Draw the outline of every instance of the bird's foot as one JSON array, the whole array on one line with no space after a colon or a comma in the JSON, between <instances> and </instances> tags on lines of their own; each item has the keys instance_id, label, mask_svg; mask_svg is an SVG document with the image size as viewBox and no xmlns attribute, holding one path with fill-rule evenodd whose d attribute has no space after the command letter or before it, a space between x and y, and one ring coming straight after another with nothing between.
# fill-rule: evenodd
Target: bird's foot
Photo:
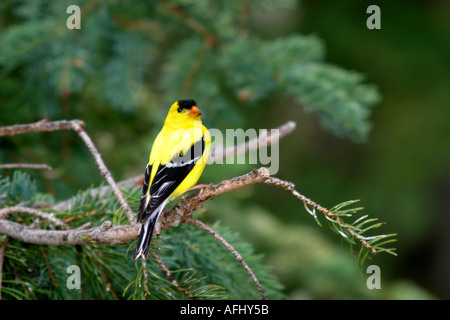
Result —
<instances>
[{"instance_id":1,"label":"bird's foot","mask_svg":"<svg viewBox=\"0 0 450 320\"><path fill-rule=\"evenodd\" d=\"M189 190L194 190L199 189L198 196L201 201L203 201L205 200L202 195L204 189L213 185L213 183L209 183L211 184L202 184L196 185L190 188Z\"/></svg>"}]
</instances>

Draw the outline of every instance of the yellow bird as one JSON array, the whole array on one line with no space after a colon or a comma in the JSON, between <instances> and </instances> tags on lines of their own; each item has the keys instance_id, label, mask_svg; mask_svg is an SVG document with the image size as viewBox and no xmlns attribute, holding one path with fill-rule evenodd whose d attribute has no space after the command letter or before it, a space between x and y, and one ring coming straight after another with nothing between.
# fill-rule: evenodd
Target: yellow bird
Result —
<instances>
[{"instance_id":1,"label":"yellow bird","mask_svg":"<svg viewBox=\"0 0 450 320\"><path fill-rule=\"evenodd\" d=\"M148 256L153 229L167 202L182 194L195 185L204 170L211 149L211 138L207 129L201 122L201 112L193 99L178 100L171 106L161 131L156 138L151 149L149 161L145 171L138 214L138 220L142 225L136 247L132 257L133 261L140 257L145 260Z\"/></svg>"}]
</instances>

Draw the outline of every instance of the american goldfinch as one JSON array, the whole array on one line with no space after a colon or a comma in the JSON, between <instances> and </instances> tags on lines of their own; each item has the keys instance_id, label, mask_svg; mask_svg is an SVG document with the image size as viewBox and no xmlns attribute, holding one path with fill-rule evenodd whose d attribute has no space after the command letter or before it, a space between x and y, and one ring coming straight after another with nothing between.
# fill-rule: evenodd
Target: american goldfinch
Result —
<instances>
[{"instance_id":1,"label":"american goldfinch","mask_svg":"<svg viewBox=\"0 0 450 320\"><path fill-rule=\"evenodd\" d=\"M138 220L142 225L136 247L132 257L133 261L140 257L145 260L148 256L153 229L167 202L182 194L195 185L204 170L211 146L211 137L206 127L201 124L201 113L195 101L190 99L176 101L171 107L166 118L162 129L154 141L150 154L149 162L146 167L142 188L142 192L138 212Z\"/></svg>"}]
</instances>

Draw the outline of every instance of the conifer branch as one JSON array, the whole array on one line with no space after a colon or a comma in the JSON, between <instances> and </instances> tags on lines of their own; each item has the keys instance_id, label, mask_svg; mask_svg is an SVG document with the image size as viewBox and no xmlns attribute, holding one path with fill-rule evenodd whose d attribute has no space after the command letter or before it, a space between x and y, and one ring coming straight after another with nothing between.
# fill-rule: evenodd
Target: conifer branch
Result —
<instances>
[{"instance_id":1,"label":"conifer branch","mask_svg":"<svg viewBox=\"0 0 450 320\"><path fill-rule=\"evenodd\" d=\"M337 230L344 238L352 237L360 242L367 252L360 251L358 259L361 265L369 252L375 254L379 250L394 254L392 249L386 249L380 246L391 241L387 241L374 246L375 242L394 235L386 235L371 237L361 237L362 232L373 227L372 225L362 230L362 223L360 218L352 224L348 224L343 220L342 216L351 212L351 210L339 211L346 203L329 210L323 207L296 191L293 183L269 176L268 168L258 168L244 175L223 181L215 185L205 187L200 195L195 193L186 198L182 198L172 209L160 217L155 229L155 235L159 235L162 230L187 222L195 225L205 230L226 246L229 250L244 267L256 285L263 299L267 298L258 281L248 266L243 261L242 256L218 234L203 223L192 218L193 213L202 202L223 194L256 184L265 184L283 188L305 203L306 206L312 207L314 211L308 210L316 219L315 210L324 213L328 220L335 221ZM113 226L110 221L105 221L101 226L88 229L74 229L61 231L57 230L39 230L7 220L0 219L0 233L24 242L39 244L61 245L94 243L99 244L125 244L137 237L139 230L139 225L129 225ZM375 227L382 225L378 223Z\"/></svg>"},{"instance_id":2,"label":"conifer branch","mask_svg":"<svg viewBox=\"0 0 450 320\"><path fill-rule=\"evenodd\" d=\"M374 254L378 251L383 251L393 254L394 249L387 249L382 246L395 240L378 241L395 235L386 235L367 237L361 235L366 231L383 224L367 225L375 219L365 220L365 216L351 223L345 222L343 217L349 217L360 208L343 210L341 209L354 202L349 202L339 205L331 209L327 209L296 191L293 183L270 176L268 169L263 167L252 171L244 175L225 180L217 184L204 187L200 193L194 193L186 198L182 197L180 201L169 211L162 215L155 227L155 235L159 235L162 230L187 222L192 224L206 231L213 236L227 248L244 267L256 285L263 300L267 297L258 280L241 256L227 241L208 226L192 217L195 210L205 201L226 193L257 184L265 184L279 187L289 192L304 203L306 209L315 219L319 223L316 214L316 210L323 213L333 229L353 245L357 240L361 245L358 262L362 263L369 253ZM130 224L114 226L111 221L104 221L102 225L90 228L86 224L83 228L69 229L66 224L52 215L37 209L20 207L8 207L0 210L1 219L12 213L20 212L37 216L48 220L57 226L65 228L67 230L42 230L5 219L0 220L0 234L23 242L48 245L103 244L125 244L136 238L141 226L135 223L135 218L128 204L108 170L94 144L87 134L81 127L84 123L78 120L67 121L63 120L51 122L43 121L25 125L18 125L0 128L0 136L11 135L33 132L63 130L75 130L86 145L93 156L101 172L113 190L129 220ZM270 143L274 143L283 136L291 132L295 127L295 122L289 122L279 128L279 134L273 139L269 134L260 136L237 147L213 154L212 157L227 157L258 148L263 138ZM160 261L159 265L168 280L173 279L168 268ZM189 297L189 293L184 291L172 281L179 290ZM127 180L127 184L140 180L136 179ZM107 189L99 189L95 192L103 192Z\"/></svg>"},{"instance_id":3,"label":"conifer branch","mask_svg":"<svg viewBox=\"0 0 450 320\"><path fill-rule=\"evenodd\" d=\"M331 209L327 209L301 194L295 189L295 185L291 182L282 180L274 177L269 177L264 183L269 185L273 185L284 189L288 191L293 195L304 203L306 209L314 218L319 226L321 225L317 217L316 210L323 213L333 231L340 235L342 239L350 243L352 251L356 242L360 242L361 248L357 257L359 266L362 268L363 264L369 253L374 255L378 252L386 252L396 256L395 248L384 248L385 245L396 241L394 237L398 234L393 234L369 236L362 236L366 231L380 227L385 224L384 222L372 224L378 219L367 219L367 215L358 218L353 223L349 223L344 220L344 216L347 219L351 218L353 214L364 208L353 208L342 210L344 208L358 201L357 200L347 201L337 205ZM363 228L364 224L368 226ZM379 240L385 240L382 242Z\"/></svg>"}]
</instances>

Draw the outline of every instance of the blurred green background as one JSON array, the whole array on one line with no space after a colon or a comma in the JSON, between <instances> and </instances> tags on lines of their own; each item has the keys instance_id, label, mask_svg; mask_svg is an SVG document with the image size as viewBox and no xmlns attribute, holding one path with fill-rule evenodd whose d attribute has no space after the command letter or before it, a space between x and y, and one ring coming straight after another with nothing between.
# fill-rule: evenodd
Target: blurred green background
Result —
<instances>
[{"instance_id":1,"label":"blurred green background","mask_svg":"<svg viewBox=\"0 0 450 320\"><path fill-rule=\"evenodd\" d=\"M204 113L203 122L210 128L274 128L290 120L296 121L298 129L280 141L280 167L276 177L294 182L301 193L328 208L351 199L360 199L365 213L386 222L382 233L398 233L398 257L381 253L365 263L379 265L381 269L381 290L369 290L366 286L367 273L359 268L347 245L326 227L318 227L301 203L286 192L266 186L256 186L222 196L206 203L202 219L208 222L219 220L237 231L255 247L285 287L284 291L289 299L450 299L450 237L447 231L450 220L450 75L450 3L446 1L213 1L159 1L148 3L128 1L8 1L0 3L0 126L31 122L43 119L82 119L117 182L143 173L151 144L171 103L182 98L195 98ZM48 163L53 171L44 172L29 170L42 191L61 201L103 180L84 145L72 131L21 135L0 139L0 163ZM216 182L248 172L256 165L215 165L206 168L200 183ZM66 7L77 3L82 9L81 30L68 30ZM375 3L381 8L381 30L368 30L366 7ZM309 70L296 63L302 59L315 62ZM359 110L345 109L356 100ZM304 73L297 70L316 72L317 79ZM321 82L323 78L330 79L331 88ZM363 77L352 80L353 70ZM3 170L2 175L12 175L12 170ZM334 80L343 86L334 89Z\"/></svg>"}]
</instances>

